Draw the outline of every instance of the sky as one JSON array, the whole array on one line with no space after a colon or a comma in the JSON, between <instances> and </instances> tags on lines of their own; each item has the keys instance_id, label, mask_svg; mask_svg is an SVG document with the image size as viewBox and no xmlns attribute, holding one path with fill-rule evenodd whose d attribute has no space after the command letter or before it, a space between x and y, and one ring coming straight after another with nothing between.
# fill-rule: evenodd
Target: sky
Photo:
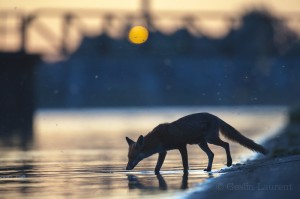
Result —
<instances>
[{"instance_id":1,"label":"sky","mask_svg":"<svg viewBox=\"0 0 300 199\"><path fill-rule=\"evenodd\" d=\"M266 6L279 12L293 12L300 11L300 0L233 0L213 0L209 1L197 0L150 0L152 10L215 10L219 10L232 11L245 8L251 6ZM0 8L15 9L15 8L22 9L32 9L52 7L63 8L86 8L109 9L122 9L137 10L140 8L142 0L75 0L53 0L49 1L33 0L0 0Z\"/></svg>"},{"instance_id":2,"label":"sky","mask_svg":"<svg viewBox=\"0 0 300 199\"><path fill-rule=\"evenodd\" d=\"M282 16L289 13L297 13L300 17L300 0L216 0L205 1L197 0L148 0L150 4L150 11L155 14L161 11L177 11L176 14L181 13L201 13L201 11L220 11L235 15L238 15L251 8L265 8L277 15ZM121 10L132 12L140 12L142 5L142 0L52 0L48 1L44 0L0 0L0 10L30 12L41 9L50 8L57 8L69 10L86 8L84 9L89 9L113 11L114 14ZM209 20L202 22L201 26L208 32L206 33L216 37L224 35L228 29L228 27L222 19L218 21L214 20L214 21ZM27 48L32 51L42 51L39 49L46 49L46 52L50 52L51 48L45 39L41 38L38 32L32 28L34 30L29 30L29 36L32 40L29 40ZM0 50L6 49L10 50L17 49L20 42L17 36L12 33L3 37L0 32ZM61 28L61 22L48 19L47 20L39 19L38 23L43 23L49 26L52 32L60 37L59 28ZM99 21L94 21L90 19L85 21L87 32L97 34L102 31L99 28ZM167 30L174 30L183 24L176 24L173 19L165 22L158 22L157 27ZM74 50L79 43L82 36L74 29L70 37L72 41L70 48ZM13 19L8 19L10 20L0 22L0 26L3 24L13 26ZM60 39L57 39L57 42L53 44L59 46ZM111 34L118 33L118 31L113 30ZM298 29L300 24L298 21L297 23Z\"/></svg>"},{"instance_id":3,"label":"sky","mask_svg":"<svg viewBox=\"0 0 300 199\"><path fill-rule=\"evenodd\" d=\"M194 0L150 0L151 4L152 10L187 10L185 11L194 10L219 10L232 11L245 8L251 6L266 6L279 12L293 12L300 11L300 0L228 0L212 0L208 1ZM53 0L49 1L39 0L0 0L0 8L4 8L13 9L17 8L20 9L35 9L43 7L77 8L90 8L113 9L119 9L138 10L141 4L141 0L62 0Z\"/></svg>"}]
</instances>

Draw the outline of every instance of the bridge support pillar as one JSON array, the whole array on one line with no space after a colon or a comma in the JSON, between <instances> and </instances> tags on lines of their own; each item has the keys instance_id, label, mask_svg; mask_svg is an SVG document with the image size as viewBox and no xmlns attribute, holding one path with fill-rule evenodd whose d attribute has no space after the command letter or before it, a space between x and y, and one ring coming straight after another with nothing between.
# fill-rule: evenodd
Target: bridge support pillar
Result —
<instances>
[{"instance_id":1,"label":"bridge support pillar","mask_svg":"<svg viewBox=\"0 0 300 199\"><path fill-rule=\"evenodd\" d=\"M33 126L34 102L34 70L35 66L39 60L39 55L29 55L23 52L19 52L17 53L0 53L0 143L7 146L14 145L20 145L25 146L32 140L33 134Z\"/></svg>"}]
</instances>

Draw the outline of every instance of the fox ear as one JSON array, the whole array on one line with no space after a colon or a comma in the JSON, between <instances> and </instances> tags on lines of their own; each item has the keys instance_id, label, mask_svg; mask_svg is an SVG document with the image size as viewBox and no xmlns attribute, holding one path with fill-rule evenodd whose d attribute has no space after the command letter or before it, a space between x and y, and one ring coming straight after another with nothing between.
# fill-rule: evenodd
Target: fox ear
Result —
<instances>
[{"instance_id":1,"label":"fox ear","mask_svg":"<svg viewBox=\"0 0 300 199\"><path fill-rule=\"evenodd\" d=\"M126 136L126 140L129 146L133 144L134 142L134 141L127 137Z\"/></svg>"},{"instance_id":2,"label":"fox ear","mask_svg":"<svg viewBox=\"0 0 300 199\"><path fill-rule=\"evenodd\" d=\"M136 146L139 150L140 149L143 147L144 143L144 139L143 135L140 135L137 141Z\"/></svg>"}]
</instances>

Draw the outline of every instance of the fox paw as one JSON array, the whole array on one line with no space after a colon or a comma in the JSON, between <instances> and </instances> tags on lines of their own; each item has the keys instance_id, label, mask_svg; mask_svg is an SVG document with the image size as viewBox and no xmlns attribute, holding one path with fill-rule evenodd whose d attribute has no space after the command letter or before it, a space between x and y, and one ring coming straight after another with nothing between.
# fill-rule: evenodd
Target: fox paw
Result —
<instances>
[{"instance_id":1,"label":"fox paw","mask_svg":"<svg viewBox=\"0 0 300 199\"><path fill-rule=\"evenodd\" d=\"M230 167L232 164L232 160L231 160L227 162L227 167Z\"/></svg>"},{"instance_id":2,"label":"fox paw","mask_svg":"<svg viewBox=\"0 0 300 199\"><path fill-rule=\"evenodd\" d=\"M204 171L209 172L212 170L208 168L206 169L204 169Z\"/></svg>"}]
</instances>

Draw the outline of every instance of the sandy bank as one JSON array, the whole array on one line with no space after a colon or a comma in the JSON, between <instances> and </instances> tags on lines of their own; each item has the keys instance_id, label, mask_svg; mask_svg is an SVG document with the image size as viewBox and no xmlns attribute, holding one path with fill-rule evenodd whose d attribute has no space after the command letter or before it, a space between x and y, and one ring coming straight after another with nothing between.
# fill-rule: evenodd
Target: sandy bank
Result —
<instances>
[{"instance_id":1,"label":"sandy bank","mask_svg":"<svg viewBox=\"0 0 300 199\"><path fill-rule=\"evenodd\" d=\"M255 161L252 163L245 166L237 166L218 178L209 182L204 186L208 187L204 190L192 192L187 198L216 198L220 197L231 198L268 198L266 197L275 198L282 198L286 197L291 198L298 198L300 191L300 174L298 170L300 167L300 155L295 155L279 158L274 158L267 160L259 161Z\"/></svg>"}]
</instances>

